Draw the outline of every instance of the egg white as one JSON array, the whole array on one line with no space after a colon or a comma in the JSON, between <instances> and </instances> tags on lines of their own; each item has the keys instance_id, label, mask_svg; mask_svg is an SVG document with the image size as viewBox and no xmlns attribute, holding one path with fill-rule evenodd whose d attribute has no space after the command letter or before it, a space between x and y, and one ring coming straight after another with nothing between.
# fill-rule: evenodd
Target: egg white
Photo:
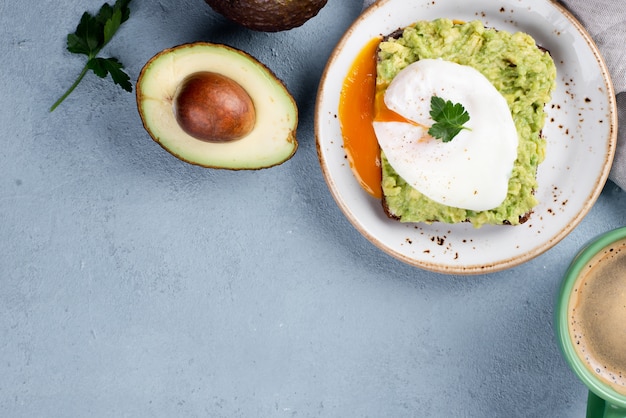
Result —
<instances>
[{"instance_id":1,"label":"egg white","mask_svg":"<svg viewBox=\"0 0 626 418\"><path fill-rule=\"evenodd\" d=\"M518 135L506 100L481 72L471 67L440 59L424 59L415 62L398 73L387 88L384 98L387 107L404 117L422 126L404 122L374 121L375 133L382 150L397 174L413 187L434 201L445 205L477 211L493 209L503 203L508 191L508 184L517 155ZM463 130L448 143L429 136L427 130L435 123L430 116L430 102L432 95L463 105L471 117Z\"/></svg>"}]
</instances>

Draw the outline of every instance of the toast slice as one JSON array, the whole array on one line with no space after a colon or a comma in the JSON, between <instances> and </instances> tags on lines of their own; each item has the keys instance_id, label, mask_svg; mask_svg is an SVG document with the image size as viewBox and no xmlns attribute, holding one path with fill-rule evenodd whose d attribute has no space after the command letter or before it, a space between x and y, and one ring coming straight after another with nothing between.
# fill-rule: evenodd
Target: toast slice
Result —
<instances>
[{"instance_id":1,"label":"toast slice","mask_svg":"<svg viewBox=\"0 0 626 418\"><path fill-rule=\"evenodd\" d=\"M505 225L517 225L527 221L538 202L535 196L537 167L545 159L546 143L542 133L546 115L544 108L549 101L556 84L556 69L549 52L538 46L531 36L522 32L512 33L484 27L481 21L458 22L447 19L438 19L431 21L421 21L386 36L378 47L377 88L385 88L402 69L420 59L439 58L474 67L484 75L504 97L511 111L519 139L518 153L509 181L507 196L500 206L489 210L475 211L447 206L434 201L406 183L396 172L381 152L383 208L388 216L401 222L450 223L471 222L476 228L486 224Z\"/></svg>"}]
</instances>

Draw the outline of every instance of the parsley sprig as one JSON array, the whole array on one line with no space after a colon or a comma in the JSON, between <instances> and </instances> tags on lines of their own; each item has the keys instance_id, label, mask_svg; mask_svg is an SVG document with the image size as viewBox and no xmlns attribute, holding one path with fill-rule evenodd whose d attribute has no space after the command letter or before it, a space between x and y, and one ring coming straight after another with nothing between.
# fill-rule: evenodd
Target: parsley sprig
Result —
<instances>
[{"instance_id":1,"label":"parsley sprig","mask_svg":"<svg viewBox=\"0 0 626 418\"><path fill-rule=\"evenodd\" d=\"M463 129L470 129L463 126L470 118L469 114L461 104L452 102L436 96L432 96L431 101L431 105L430 116L435 122L427 132L432 136L440 139L444 142L449 142Z\"/></svg>"},{"instance_id":2,"label":"parsley sprig","mask_svg":"<svg viewBox=\"0 0 626 418\"><path fill-rule=\"evenodd\" d=\"M97 57L100 52L112 38L120 27L130 16L129 4L131 0L117 0L112 7L107 3L103 4L98 13L94 16L87 12L83 14L75 32L67 35L67 50L72 53L86 55L88 59L77 79L70 87L50 108L51 112L57 108L72 92L82 80L88 71L91 70L102 79L110 74L114 83L119 85L128 92L133 91L129 76L123 70L123 65L116 57L107 58Z\"/></svg>"}]
</instances>

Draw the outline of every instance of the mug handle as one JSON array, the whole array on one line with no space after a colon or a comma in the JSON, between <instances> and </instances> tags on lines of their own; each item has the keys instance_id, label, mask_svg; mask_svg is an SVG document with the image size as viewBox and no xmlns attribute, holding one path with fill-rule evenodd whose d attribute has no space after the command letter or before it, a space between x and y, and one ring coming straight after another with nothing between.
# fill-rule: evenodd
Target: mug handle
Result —
<instances>
[{"instance_id":1,"label":"mug handle","mask_svg":"<svg viewBox=\"0 0 626 418\"><path fill-rule=\"evenodd\" d=\"M587 407L586 418L626 418L626 409L621 408L608 403L604 400L591 391L588 392Z\"/></svg>"}]
</instances>

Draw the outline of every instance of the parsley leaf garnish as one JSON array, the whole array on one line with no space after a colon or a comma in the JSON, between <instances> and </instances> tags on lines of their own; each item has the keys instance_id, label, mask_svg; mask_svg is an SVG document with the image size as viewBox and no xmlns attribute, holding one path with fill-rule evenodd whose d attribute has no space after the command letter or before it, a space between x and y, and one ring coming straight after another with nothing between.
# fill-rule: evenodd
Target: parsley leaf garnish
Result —
<instances>
[{"instance_id":1,"label":"parsley leaf garnish","mask_svg":"<svg viewBox=\"0 0 626 418\"><path fill-rule=\"evenodd\" d=\"M436 123L431 126L428 132L431 136L441 139L444 142L449 142L463 129L470 129L463 126L470 118L469 114L460 103L453 103L449 100L445 100L437 96L432 96L431 101L431 105L430 116Z\"/></svg>"},{"instance_id":2,"label":"parsley leaf garnish","mask_svg":"<svg viewBox=\"0 0 626 418\"><path fill-rule=\"evenodd\" d=\"M86 11L82 16L75 32L67 35L67 50L72 53L86 55L88 59L77 79L63 95L50 108L51 112L62 103L77 86L86 74L90 70L103 79L110 74L113 82L129 92L133 91L129 76L124 72L122 63L117 58L102 58L97 56L112 38L119 28L130 16L129 4L132 0L117 0L113 6L104 3L95 17Z\"/></svg>"}]
</instances>

